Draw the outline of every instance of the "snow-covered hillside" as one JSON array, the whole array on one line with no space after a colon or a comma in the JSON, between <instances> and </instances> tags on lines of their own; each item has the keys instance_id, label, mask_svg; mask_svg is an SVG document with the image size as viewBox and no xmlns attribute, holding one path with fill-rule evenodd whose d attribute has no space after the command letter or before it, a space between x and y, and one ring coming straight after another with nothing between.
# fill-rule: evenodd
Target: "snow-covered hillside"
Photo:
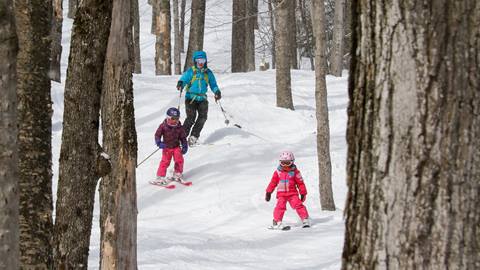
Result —
<instances>
[{"instance_id":1,"label":"snow-covered hillside","mask_svg":"<svg viewBox=\"0 0 480 270\"><path fill-rule=\"evenodd\" d=\"M330 125L333 191L338 210L334 212L321 212L319 204L314 87L314 72L305 70L292 71L292 86L295 111L277 108L275 104L275 71L227 74L230 66L231 0L207 0L205 48L209 58L209 66L215 73L223 98L221 102L231 123L226 127L224 116L210 94L209 116L200 138L202 145L190 149L185 156L185 178L194 184L190 187L177 185L176 189L168 190L149 185L148 181L154 178L161 155L160 150L137 169L138 217L138 269L222 269L339 269L343 242L343 209L346 193L345 175L346 149L345 137L347 97L347 78L327 77ZM134 76L136 126L137 130L140 161L156 149L153 136L167 109L178 105L179 99L175 86L179 76L154 76L155 37L150 34L151 8L145 0L140 0L142 74ZM288 208L283 222L295 226L290 232L268 230L276 200L264 201L265 189L277 164L278 155L285 149L292 150L296 156L296 162L305 180L309 192L306 202L313 224L312 228L305 229L298 227L299 221L294 210ZM63 84L53 84L52 96L55 112L53 120L54 174L58 177L58 157L61 141L61 125L63 109ZM99 246L98 207L96 204L90 254L89 269L98 269ZM63 32L64 51L62 80L65 80L72 20L65 18ZM181 103L182 121L184 118L183 98ZM237 123L241 128L232 125Z\"/></svg>"}]
</instances>

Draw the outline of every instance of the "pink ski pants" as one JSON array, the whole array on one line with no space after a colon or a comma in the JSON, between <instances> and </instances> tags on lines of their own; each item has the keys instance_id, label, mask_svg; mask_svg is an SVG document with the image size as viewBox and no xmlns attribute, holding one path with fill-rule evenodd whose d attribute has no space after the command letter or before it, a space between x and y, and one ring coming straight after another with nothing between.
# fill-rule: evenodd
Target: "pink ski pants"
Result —
<instances>
[{"instance_id":1,"label":"pink ski pants","mask_svg":"<svg viewBox=\"0 0 480 270\"><path fill-rule=\"evenodd\" d=\"M159 165L157 172L157 176L161 176L162 177L166 176L166 172L168 167L169 167L172 157L173 157L174 161L174 171L177 173L182 173L183 171L184 159L180 147L175 147L177 148L164 148L162 152L162 158Z\"/></svg>"},{"instance_id":2,"label":"pink ski pants","mask_svg":"<svg viewBox=\"0 0 480 270\"><path fill-rule=\"evenodd\" d=\"M309 217L306 207L304 206L302 202L298 197L298 195L292 195L290 196L281 196L277 198L277 202L273 215L275 221L282 221L284 214L286 210L286 205L288 201L290 205L293 209L295 209L297 213L302 220Z\"/></svg>"}]
</instances>

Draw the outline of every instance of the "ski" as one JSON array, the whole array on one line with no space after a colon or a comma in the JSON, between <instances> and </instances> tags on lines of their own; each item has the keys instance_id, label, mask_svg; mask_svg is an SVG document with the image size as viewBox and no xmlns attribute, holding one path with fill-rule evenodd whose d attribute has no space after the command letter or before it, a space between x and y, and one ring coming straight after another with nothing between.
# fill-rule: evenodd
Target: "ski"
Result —
<instances>
[{"instance_id":1,"label":"ski","mask_svg":"<svg viewBox=\"0 0 480 270\"><path fill-rule=\"evenodd\" d=\"M153 185L161 187L168 189L174 189L176 186L173 184L163 185L155 181L149 181L150 184Z\"/></svg>"},{"instance_id":2,"label":"ski","mask_svg":"<svg viewBox=\"0 0 480 270\"><path fill-rule=\"evenodd\" d=\"M180 181L173 178L168 179L170 180L183 185L186 186L191 186L192 184L192 182L190 181Z\"/></svg>"},{"instance_id":3,"label":"ski","mask_svg":"<svg viewBox=\"0 0 480 270\"><path fill-rule=\"evenodd\" d=\"M287 231L291 229L291 226L287 226L289 225L285 226L281 228L276 227L272 226L269 226L268 229L273 230L278 230Z\"/></svg>"}]
</instances>

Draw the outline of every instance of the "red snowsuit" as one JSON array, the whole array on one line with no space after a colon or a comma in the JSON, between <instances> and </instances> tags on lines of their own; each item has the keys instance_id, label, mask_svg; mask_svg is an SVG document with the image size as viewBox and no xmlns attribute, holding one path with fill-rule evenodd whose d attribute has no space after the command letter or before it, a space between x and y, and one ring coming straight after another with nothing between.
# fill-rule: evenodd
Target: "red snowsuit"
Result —
<instances>
[{"instance_id":1,"label":"red snowsuit","mask_svg":"<svg viewBox=\"0 0 480 270\"><path fill-rule=\"evenodd\" d=\"M272 193L277 186L277 203L273 213L274 219L276 222L282 221L286 208L286 203L289 202L290 206L295 210L302 220L309 217L307 209L297 195L306 195L307 191L300 172L294 164L289 167L285 167L279 166L273 174L272 178L266 190L267 193Z\"/></svg>"}]
</instances>

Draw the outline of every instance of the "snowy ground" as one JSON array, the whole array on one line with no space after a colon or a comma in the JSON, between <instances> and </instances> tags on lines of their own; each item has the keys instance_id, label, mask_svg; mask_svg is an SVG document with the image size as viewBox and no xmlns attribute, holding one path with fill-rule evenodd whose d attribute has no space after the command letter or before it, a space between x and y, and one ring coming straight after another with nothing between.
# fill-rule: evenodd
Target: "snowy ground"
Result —
<instances>
[{"instance_id":1,"label":"snowy ground","mask_svg":"<svg viewBox=\"0 0 480 270\"><path fill-rule=\"evenodd\" d=\"M225 126L223 113L210 95L209 117L199 141L204 144L190 149L185 156L185 178L194 184L190 187L179 186L171 191L147 184L155 175L161 155L160 151L137 169L138 215L138 269L340 269L344 230L343 211L346 194L345 174L346 146L345 139L347 96L347 78L327 77L331 141L332 174L334 197L338 210L334 212L322 212L319 205L314 88L314 72L304 70L292 71L292 86L295 111L277 108L275 104L275 71L229 74L231 25L227 23L231 20L231 1L212 0L207 2L206 29L204 50L208 53L210 67L215 72L223 97L221 101L231 125ZM179 76L154 76L154 36L150 34L151 9L145 0L140 0L141 26L142 74L134 77L136 125L139 145L138 160L140 161L156 149L153 136L167 109L179 105L178 92L174 89ZM295 212L289 207L283 221L294 227L288 232L266 230L271 222L275 199L267 203L264 199L265 189L277 164L277 157L283 149L292 150L296 156L296 162L305 180L309 194L306 203L313 222L312 228L302 230ZM55 112L53 120L54 173L58 174L58 157L61 141L61 125L63 109L63 84L53 84L52 95ZM95 210L90 252L89 269L98 269L99 250L98 203ZM72 20L65 18L63 33L64 50L62 79L65 80ZM56 174L53 193L56 192ZM241 129L232 125L239 124Z\"/></svg>"}]
</instances>

